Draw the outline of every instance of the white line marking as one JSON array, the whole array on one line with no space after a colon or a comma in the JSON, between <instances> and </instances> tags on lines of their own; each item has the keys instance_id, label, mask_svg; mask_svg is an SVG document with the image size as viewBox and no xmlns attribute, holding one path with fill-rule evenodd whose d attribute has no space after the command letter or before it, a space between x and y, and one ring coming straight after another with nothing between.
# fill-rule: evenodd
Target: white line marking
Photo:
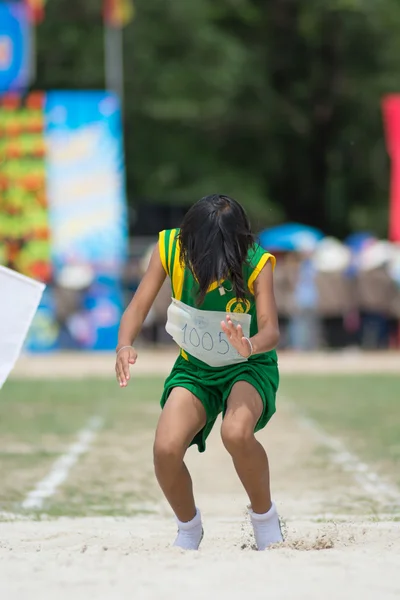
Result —
<instances>
[{"instance_id":1,"label":"white line marking","mask_svg":"<svg viewBox=\"0 0 400 600\"><path fill-rule=\"evenodd\" d=\"M89 447L103 423L103 419L97 416L91 418L84 429L79 432L77 438L76 442L72 444L64 455L57 459L48 475L36 485L36 486L27 496L22 504L22 509L40 509L46 499L54 495L57 489L67 478L70 470L77 461L80 456L87 451Z\"/></svg>"},{"instance_id":2,"label":"white line marking","mask_svg":"<svg viewBox=\"0 0 400 600\"><path fill-rule=\"evenodd\" d=\"M340 466L346 472L351 473L356 481L363 490L375 500L380 499L389 500L400 504L400 491L397 487L386 482L365 463L360 460L355 454L350 452L340 440L330 435L313 420L305 417L298 414L292 403L285 402L295 413L298 421L304 428L311 432L315 439L330 450L330 455L332 462Z\"/></svg>"}]
</instances>

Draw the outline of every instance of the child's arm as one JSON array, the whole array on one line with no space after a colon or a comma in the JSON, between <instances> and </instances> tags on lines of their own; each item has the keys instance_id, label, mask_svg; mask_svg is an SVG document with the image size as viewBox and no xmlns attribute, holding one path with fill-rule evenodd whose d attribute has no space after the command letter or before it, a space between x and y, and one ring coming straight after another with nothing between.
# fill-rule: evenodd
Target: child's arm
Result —
<instances>
[{"instance_id":1,"label":"child's arm","mask_svg":"<svg viewBox=\"0 0 400 600\"><path fill-rule=\"evenodd\" d=\"M257 334L250 339L253 346L253 353L256 354L269 351L275 349L279 341L280 334L277 310L274 293L273 282L273 269L270 261L268 261L254 282L254 293L256 306L258 330Z\"/></svg>"},{"instance_id":2,"label":"child's arm","mask_svg":"<svg viewBox=\"0 0 400 600\"><path fill-rule=\"evenodd\" d=\"M242 356L247 357L253 354L257 354L267 352L275 348L279 340L279 328L277 311L274 294L273 285L273 272L271 262L268 261L254 281L254 292L257 316L258 333L250 339L250 345L243 335L243 331L241 325L235 326L229 317L221 325L222 329L226 334L230 342L238 351Z\"/></svg>"},{"instance_id":3,"label":"child's arm","mask_svg":"<svg viewBox=\"0 0 400 600\"><path fill-rule=\"evenodd\" d=\"M159 245L157 244L154 250L147 270L135 294L123 315L121 320L118 337L116 368L116 374L121 387L126 387L130 377L129 372L129 365L135 363L137 358L137 352L131 347L134 342L153 303L165 279L166 274L161 262L159 250Z\"/></svg>"}]
</instances>

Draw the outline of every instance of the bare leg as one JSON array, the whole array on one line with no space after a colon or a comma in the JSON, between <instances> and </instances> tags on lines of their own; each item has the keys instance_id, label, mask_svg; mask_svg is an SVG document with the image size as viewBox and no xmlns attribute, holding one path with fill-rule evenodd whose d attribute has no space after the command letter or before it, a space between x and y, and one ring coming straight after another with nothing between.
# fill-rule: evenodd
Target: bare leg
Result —
<instances>
[{"instance_id":1,"label":"bare leg","mask_svg":"<svg viewBox=\"0 0 400 600\"><path fill-rule=\"evenodd\" d=\"M235 384L228 400L227 407L221 430L221 436L225 447L231 455L236 471L249 497L253 511L257 513L266 513L271 507L270 480L268 458L263 446L257 441L254 435L254 429L262 413L263 407L262 401L256 389L247 382L242 381Z\"/></svg>"},{"instance_id":2,"label":"bare leg","mask_svg":"<svg viewBox=\"0 0 400 600\"><path fill-rule=\"evenodd\" d=\"M221 430L221 436L224 444L231 456L237 473L249 497L251 506L250 514L258 549L263 550L271 544L283 541L277 511L271 500L269 467L267 455L264 449L254 436L254 429L262 413L263 407L262 401L256 389L247 382L241 381L234 385L227 403L227 408Z\"/></svg>"},{"instance_id":3,"label":"bare leg","mask_svg":"<svg viewBox=\"0 0 400 600\"><path fill-rule=\"evenodd\" d=\"M194 436L202 429L206 422L206 412L200 401L190 392L184 388L177 387L173 389L162 411L157 428L154 445L154 462L156 477L163 492L179 521L184 522L191 521L196 514L196 510L193 492L192 480L183 459L187 449Z\"/></svg>"}]
</instances>

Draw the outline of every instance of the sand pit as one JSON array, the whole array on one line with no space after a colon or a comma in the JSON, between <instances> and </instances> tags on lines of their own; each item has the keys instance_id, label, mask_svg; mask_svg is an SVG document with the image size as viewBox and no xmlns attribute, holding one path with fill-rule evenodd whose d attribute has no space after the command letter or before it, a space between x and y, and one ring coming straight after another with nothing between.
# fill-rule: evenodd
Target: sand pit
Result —
<instances>
[{"instance_id":1,"label":"sand pit","mask_svg":"<svg viewBox=\"0 0 400 600\"><path fill-rule=\"evenodd\" d=\"M392 523L340 524L288 523L288 540L283 547L260 553L251 550L246 543L240 522L207 517L206 534L201 551L185 553L168 547L174 528L169 519L157 517L139 517L132 519L111 519L59 520L55 522L3 523L0 548L0 592L4 600L41 599L73 600L132 598L139 600L206 598L226 600L248 596L258 599L272 598L276 600L321 598L377 600L397 599L400 594L400 526Z\"/></svg>"}]
</instances>

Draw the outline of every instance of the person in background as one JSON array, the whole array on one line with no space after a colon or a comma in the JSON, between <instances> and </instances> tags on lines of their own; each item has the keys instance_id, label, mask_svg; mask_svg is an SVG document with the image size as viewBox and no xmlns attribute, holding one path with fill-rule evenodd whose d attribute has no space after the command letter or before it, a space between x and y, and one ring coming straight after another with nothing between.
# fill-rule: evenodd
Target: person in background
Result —
<instances>
[{"instance_id":1,"label":"person in background","mask_svg":"<svg viewBox=\"0 0 400 600\"><path fill-rule=\"evenodd\" d=\"M142 274L140 268L140 260L136 256L130 255L124 266L121 276L121 282L123 287L125 304L128 304L132 296L136 291L140 282Z\"/></svg>"},{"instance_id":2,"label":"person in background","mask_svg":"<svg viewBox=\"0 0 400 600\"><path fill-rule=\"evenodd\" d=\"M171 282L170 284L169 276L164 282L153 303L143 325L143 332L145 336L148 332L150 341L155 344L159 342L162 336L161 335L160 328L164 329L167 318L167 313L168 307L171 301ZM152 256L157 245L157 243L153 243L148 248L140 263L140 272L141 278L144 276L147 270Z\"/></svg>"},{"instance_id":3,"label":"person in background","mask_svg":"<svg viewBox=\"0 0 400 600\"><path fill-rule=\"evenodd\" d=\"M80 341L84 335L86 318L83 306L84 295L93 283L95 279L95 274L91 266L87 264L73 264L65 265L55 276L54 281L53 292L55 304L55 317L57 325L59 329L59 342L62 347L69 349L78 349L81 345Z\"/></svg>"},{"instance_id":4,"label":"person in background","mask_svg":"<svg viewBox=\"0 0 400 600\"><path fill-rule=\"evenodd\" d=\"M391 278L395 285L395 292L390 309L389 325L390 345L392 347L398 349L400 348L400 245L393 245L392 248L389 266L389 273Z\"/></svg>"},{"instance_id":5,"label":"person in background","mask_svg":"<svg viewBox=\"0 0 400 600\"><path fill-rule=\"evenodd\" d=\"M318 347L319 337L319 329L317 308L318 302L318 293L316 285L316 273L312 258L312 248L303 248L305 249L297 254L298 265L296 278L293 295L293 310L289 326L291 345L294 350L299 351L313 351Z\"/></svg>"},{"instance_id":6,"label":"person in background","mask_svg":"<svg viewBox=\"0 0 400 600\"><path fill-rule=\"evenodd\" d=\"M363 349L387 349L390 344L390 321L397 292L396 284L389 272L390 256L390 246L388 242L379 241L372 244L365 249L360 257L360 266L357 278L357 293L360 310L360 344Z\"/></svg>"},{"instance_id":7,"label":"person in background","mask_svg":"<svg viewBox=\"0 0 400 600\"><path fill-rule=\"evenodd\" d=\"M274 275L274 289L278 312L279 321L281 336L279 345L279 349L283 350L291 348L290 329L290 320L294 310L294 295L296 284L299 265L299 261L294 253L289 252L277 256L277 262Z\"/></svg>"},{"instance_id":8,"label":"person in background","mask_svg":"<svg viewBox=\"0 0 400 600\"><path fill-rule=\"evenodd\" d=\"M336 349L342 348L348 345L349 336L346 330L346 324L349 316L354 314L355 304L355 293L353 281L346 272L351 260L351 253L340 241L333 238L324 238L318 245L313 260L316 271L316 282L318 301L318 312L321 322L321 331L323 343L329 348Z\"/></svg>"}]
</instances>

